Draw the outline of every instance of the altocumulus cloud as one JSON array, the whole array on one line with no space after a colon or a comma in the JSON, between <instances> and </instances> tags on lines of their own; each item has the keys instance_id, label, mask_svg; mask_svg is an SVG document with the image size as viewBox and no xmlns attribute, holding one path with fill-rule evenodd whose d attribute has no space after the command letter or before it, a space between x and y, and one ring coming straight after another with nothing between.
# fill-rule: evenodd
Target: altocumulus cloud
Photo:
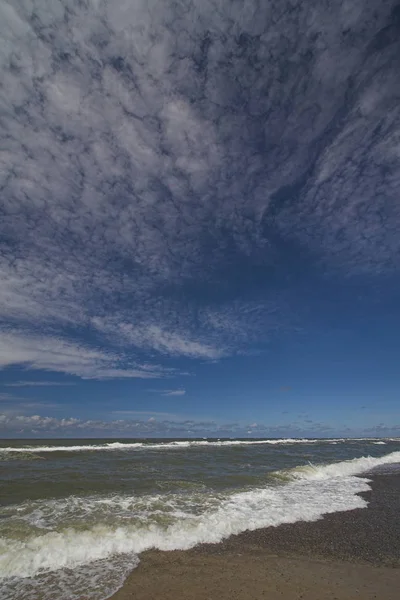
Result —
<instances>
[{"instance_id":1,"label":"altocumulus cloud","mask_svg":"<svg viewBox=\"0 0 400 600\"><path fill-rule=\"evenodd\" d=\"M309 426L302 426L297 423L289 423L285 425L272 425L252 423L250 426L242 423L217 423L213 421L199 421L152 417L144 419L133 418L117 419L108 421L102 420L84 420L71 417L59 418L34 414L30 416L7 413L0 414L0 431L4 437L20 434L36 437L47 436L67 437L98 436L114 435L140 437L172 437L176 436L193 437L213 436L218 437L269 437L274 438L297 437L333 437L334 429L325 423L315 423ZM350 436L363 434L371 436L383 436L398 435L400 431L400 425L386 425L382 423L374 427L356 431L348 429L346 435Z\"/></svg>"},{"instance_id":2,"label":"altocumulus cloud","mask_svg":"<svg viewBox=\"0 0 400 600\"><path fill-rule=\"evenodd\" d=\"M283 242L303 247L328 268L349 273L386 273L398 265L400 246L399 162L400 82L400 12L394 1L352 0L340 2L237 1L195 0L191 2L99 0L12 1L0 3L1 152L0 157L0 278L1 366L18 365L90 378L123 377L159 378L172 374L161 362L171 356L215 360L237 351L288 321L288 315L276 312L276 301L260 301L245 296L239 301L206 293L201 307L190 290L213 290L223 274L233 275L237 264L274 262Z\"/></svg>"},{"instance_id":3,"label":"altocumulus cloud","mask_svg":"<svg viewBox=\"0 0 400 600\"><path fill-rule=\"evenodd\" d=\"M82 435L83 432L87 433L98 434L116 433L143 436L149 435L188 434L194 435L212 431L216 431L220 429L216 423L211 421L172 420L168 419L157 419L153 417L146 419L118 419L110 421L96 420L84 420L73 418L59 418L36 415L28 416L24 415L0 414L0 430L5 434L25 433L34 435L41 434L56 434L61 436Z\"/></svg>"}]
</instances>

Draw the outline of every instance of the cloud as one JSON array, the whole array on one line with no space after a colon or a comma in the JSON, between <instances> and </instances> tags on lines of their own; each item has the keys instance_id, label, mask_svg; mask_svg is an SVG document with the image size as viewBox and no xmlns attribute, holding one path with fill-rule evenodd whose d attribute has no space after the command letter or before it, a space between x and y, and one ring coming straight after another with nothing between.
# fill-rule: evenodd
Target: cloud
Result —
<instances>
[{"instance_id":1,"label":"cloud","mask_svg":"<svg viewBox=\"0 0 400 600\"><path fill-rule=\"evenodd\" d=\"M43 411L56 410L61 407L51 402L44 402L9 393L0 393L0 399L1 413L11 419L15 416L32 412L33 411Z\"/></svg>"},{"instance_id":2,"label":"cloud","mask_svg":"<svg viewBox=\"0 0 400 600\"><path fill-rule=\"evenodd\" d=\"M70 374L89 379L126 378L135 378L150 379L164 377L168 374L167 370L160 366L130 363L126 365L127 357L121 354L107 352L80 344L73 343L57 337L49 336L38 336L16 332L9 332L2 335L0 339L0 369L7 366L22 365L27 369L37 369Z\"/></svg>"},{"instance_id":3,"label":"cloud","mask_svg":"<svg viewBox=\"0 0 400 600\"><path fill-rule=\"evenodd\" d=\"M3 411L0 415L0 430L5 437L20 434L38 436L45 435L54 436L81 437L85 435L101 436L118 435L130 437L156 437L161 436L172 437L176 436L189 437L244 437L248 436L261 438L310 437L331 437L335 430L327 424L319 423L304 427L294 423L290 424L270 426L266 424L218 423L212 420L196 420L180 417L167 413L136 411L116 411L112 413L116 418L110 421L89 419L85 420L73 417L60 418L35 414L31 415ZM381 423L374 428L364 430L348 429L345 434L349 436L361 435L388 436L397 434L400 430L400 425L387 426Z\"/></svg>"},{"instance_id":4,"label":"cloud","mask_svg":"<svg viewBox=\"0 0 400 600\"><path fill-rule=\"evenodd\" d=\"M20 399L12 394L4 393L0 393L0 402L4 402L8 403L17 399Z\"/></svg>"},{"instance_id":5,"label":"cloud","mask_svg":"<svg viewBox=\"0 0 400 600\"><path fill-rule=\"evenodd\" d=\"M64 429L77 426L80 422L79 419L70 418L68 419L59 419L52 417L44 417L37 415L28 416L20 415L11 416L2 414L4 415L0 415L0 427L3 429L16 428L19 430L47 430Z\"/></svg>"},{"instance_id":6,"label":"cloud","mask_svg":"<svg viewBox=\"0 0 400 600\"><path fill-rule=\"evenodd\" d=\"M60 387L76 385L76 382L67 382L45 381L31 381L25 380L27 381L17 381L17 382L2 384L6 387Z\"/></svg>"},{"instance_id":7,"label":"cloud","mask_svg":"<svg viewBox=\"0 0 400 600\"><path fill-rule=\"evenodd\" d=\"M0 430L6 434L18 433L35 434L63 435L92 434L96 433L101 435L118 434L148 436L184 434L189 432L200 435L208 430L217 430L216 424L211 421L197 421L176 418L172 420L173 415L166 413L150 413L131 411L118 411L114 414L123 416L128 418L119 418L111 421L95 420L83 420L71 417L65 418L60 418L36 415L23 415L4 413L0 415ZM148 418L139 418L142 416L155 415Z\"/></svg>"},{"instance_id":8,"label":"cloud","mask_svg":"<svg viewBox=\"0 0 400 600\"><path fill-rule=\"evenodd\" d=\"M372 427L365 429L365 433L367 434L380 436L400 434L400 424L395 424L389 425L382 423L380 423Z\"/></svg>"},{"instance_id":9,"label":"cloud","mask_svg":"<svg viewBox=\"0 0 400 600\"><path fill-rule=\"evenodd\" d=\"M334 3L328 7L315 1L301 4L293 11L289 2L269 2L261 9L258 0L240 3L194 0L189 11L179 3L157 0L127 3L120 0L80 3L69 0L27 4L19 0L0 4L2 105L0 172L0 325L12 339L9 359L3 351L3 366L17 364L86 377L162 377L163 370L150 362L154 352L165 356L215 360L238 351L291 320L271 312L270 305L247 313L247 280L242 280L249 267L278 264L289 248L302 251L327 268L346 273L386 273L398 268L400 253L399 157L399 39L394 0L377 9L376 2ZM132 348L149 355L148 367L128 363ZM228 286L242 297L236 302L223 296ZM80 331L87 331L87 342L81 342Z\"/></svg>"},{"instance_id":10,"label":"cloud","mask_svg":"<svg viewBox=\"0 0 400 600\"><path fill-rule=\"evenodd\" d=\"M111 416L121 418L133 420L134 419L142 419L146 416L146 420L151 421L157 420L160 421L164 420L175 421L181 422L181 421L185 420L185 417L167 412L154 411L150 410L148 411L126 410L118 410L110 412Z\"/></svg>"},{"instance_id":11,"label":"cloud","mask_svg":"<svg viewBox=\"0 0 400 600\"><path fill-rule=\"evenodd\" d=\"M163 389L152 388L147 390L147 392L154 393L164 396L182 396L186 395L186 391L184 388L164 389Z\"/></svg>"},{"instance_id":12,"label":"cloud","mask_svg":"<svg viewBox=\"0 0 400 600\"><path fill-rule=\"evenodd\" d=\"M150 349L171 356L181 356L191 358L209 358L214 359L223 356L223 350L217 348L198 340L190 339L190 333L173 332L164 330L159 326L154 324L150 324L145 326L134 326L128 323L119 322L112 319L107 320L98 318L93 318L92 323L98 330L114 339L121 341L124 345L131 345L137 348Z\"/></svg>"}]
</instances>

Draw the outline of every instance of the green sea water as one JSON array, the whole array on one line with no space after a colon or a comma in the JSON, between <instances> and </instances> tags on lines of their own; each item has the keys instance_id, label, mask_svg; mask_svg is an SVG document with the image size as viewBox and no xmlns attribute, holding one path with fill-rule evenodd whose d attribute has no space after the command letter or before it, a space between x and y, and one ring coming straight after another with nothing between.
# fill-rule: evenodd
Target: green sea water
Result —
<instances>
[{"instance_id":1,"label":"green sea water","mask_svg":"<svg viewBox=\"0 0 400 600\"><path fill-rule=\"evenodd\" d=\"M103 600L120 587L127 574L139 561L141 552L152 547L163 549L188 548L202 542L217 542L240 531L304 520L315 520L330 512L366 507L366 501L357 494L368 489L368 473L375 469L395 468L400 462L400 439L272 440L103 440L5 440L0 443L0 596L4 600L77 600L84 597L90 600Z\"/></svg>"}]
</instances>

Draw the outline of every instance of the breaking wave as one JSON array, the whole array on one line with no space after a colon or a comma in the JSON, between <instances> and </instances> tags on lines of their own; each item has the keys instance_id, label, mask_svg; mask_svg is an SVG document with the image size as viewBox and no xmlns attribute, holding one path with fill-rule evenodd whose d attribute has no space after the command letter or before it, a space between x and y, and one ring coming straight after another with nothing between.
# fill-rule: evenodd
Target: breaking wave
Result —
<instances>
[{"instance_id":1,"label":"breaking wave","mask_svg":"<svg viewBox=\"0 0 400 600\"><path fill-rule=\"evenodd\" d=\"M326 444L347 443L353 441L358 441L371 442L375 444L381 444L385 443L383 440L379 441L374 438L367 438L347 439L343 438L329 439L284 438L280 439L248 440L191 440L153 443L151 442L111 442L102 444L62 445L37 446L29 445L14 447L6 447L0 448L0 453L22 453L20 454L33 453L68 452L78 452L136 450L146 449L147 450L158 450L183 449L201 447L221 447L225 446L270 445L303 444ZM387 441L398 441L394 438Z\"/></svg>"},{"instance_id":2,"label":"breaking wave","mask_svg":"<svg viewBox=\"0 0 400 600\"><path fill-rule=\"evenodd\" d=\"M400 451L378 458L366 457L325 465L311 465L286 471L287 480L278 485L271 485L238 492L171 494L152 496L127 496L121 495L95 496L88 498L69 497L61 500L45 500L25 503L13 508L13 521L20 524L20 531L29 528L29 535L0 540L0 575L3 579L2 599L9 600L17 597L21 600L48 599L55 596L61 600L72 600L80 598L84 589L88 599L99 600L114 592L122 583L126 575L138 562L140 553L151 548L163 550L188 549L200 543L218 542L232 535L245 531L299 521L314 521L329 513L367 507L367 502L357 494L369 490L368 479L353 476L365 473L378 466L400 462Z\"/></svg>"}]
</instances>

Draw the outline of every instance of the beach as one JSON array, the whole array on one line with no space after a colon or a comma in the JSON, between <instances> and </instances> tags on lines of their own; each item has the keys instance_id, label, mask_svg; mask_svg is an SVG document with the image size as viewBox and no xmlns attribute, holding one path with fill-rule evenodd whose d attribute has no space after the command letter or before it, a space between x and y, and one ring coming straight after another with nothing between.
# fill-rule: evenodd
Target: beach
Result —
<instances>
[{"instance_id":1,"label":"beach","mask_svg":"<svg viewBox=\"0 0 400 600\"><path fill-rule=\"evenodd\" d=\"M368 501L368 508L334 513L314 522L300 522L246 532L231 537L219 544L204 544L187 551L149 551L141 555L141 562L111 600L246 600L260 598L268 600L346 600L359 599L398 600L400 587L400 477L397 473L371 476L371 491L360 494Z\"/></svg>"}]
</instances>

